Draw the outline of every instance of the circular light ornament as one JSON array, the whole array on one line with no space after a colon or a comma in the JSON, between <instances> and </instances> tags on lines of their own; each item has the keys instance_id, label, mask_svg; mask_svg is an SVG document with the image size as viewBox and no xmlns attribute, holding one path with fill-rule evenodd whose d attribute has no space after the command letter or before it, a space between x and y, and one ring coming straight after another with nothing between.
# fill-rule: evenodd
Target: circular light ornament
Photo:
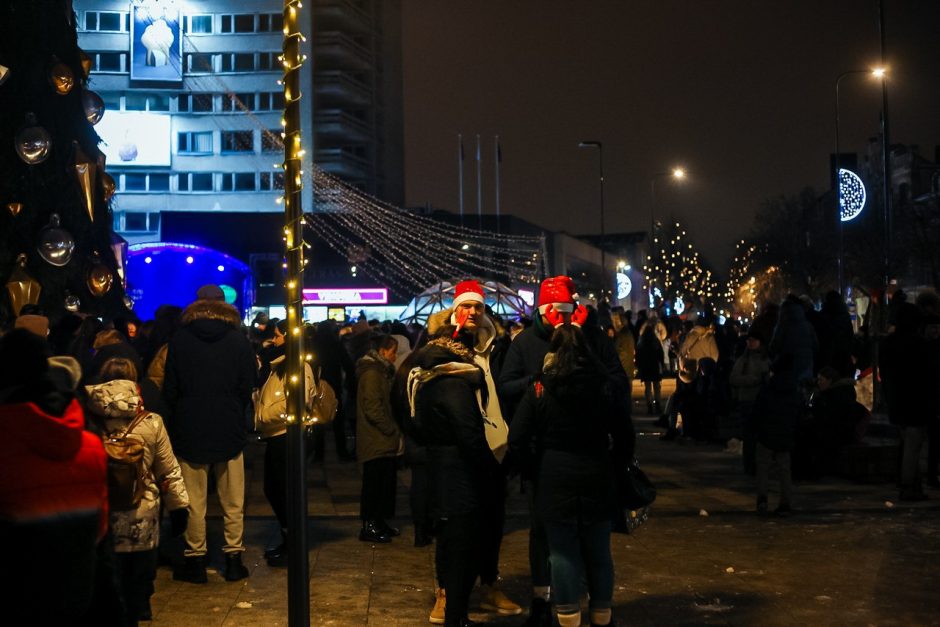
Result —
<instances>
[{"instance_id":1,"label":"circular light ornament","mask_svg":"<svg viewBox=\"0 0 940 627\"><path fill-rule=\"evenodd\" d=\"M629 276L623 272L618 272L616 275L617 299L622 300L627 299L632 290L632 282Z\"/></svg>"},{"instance_id":2,"label":"circular light ornament","mask_svg":"<svg viewBox=\"0 0 940 627\"><path fill-rule=\"evenodd\" d=\"M839 169L839 194L840 218L842 222L847 222L856 218L862 211L865 205L867 198L866 188L858 175L850 170L846 169Z\"/></svg>"},{"instance_id":3,"label":"circular light ornament","mask_svg":"<svg viewBox=\"0 0 940 627\"><path fill-rule=\"evenodd\" d=\"M685 304L682 298L678 297L675 300L673 308L676 315L681 315L685 310Z\"/></svg>"}]
</instances>

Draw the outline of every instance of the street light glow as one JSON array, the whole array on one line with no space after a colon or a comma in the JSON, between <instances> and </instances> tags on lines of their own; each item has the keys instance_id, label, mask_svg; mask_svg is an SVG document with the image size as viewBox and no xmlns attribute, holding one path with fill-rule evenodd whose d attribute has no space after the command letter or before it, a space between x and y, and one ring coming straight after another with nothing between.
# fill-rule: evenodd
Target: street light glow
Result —
<instances>
[{"instance_id":1,"label":"street light glow","mask_svg":"<svg viewBox=\"0 0 940 627\"><path fill-rule=\"evenodd\" d=\"M887 70L884 68L876 68L872 70L871 74L876 78L880 79L884 77L885 77Z\"/></svg>"},{"instance_id":2,"label":"street light glow","mask_svg":"<svg viewBox=\"0 0 940 627\"><path fill-rule=\"evenodd\" d=\"M683 168L679 167L681 168L675 168L672 173L673 177L677 179L681 179L685 177L686 174Z\"/></svg>"}]
</instances>

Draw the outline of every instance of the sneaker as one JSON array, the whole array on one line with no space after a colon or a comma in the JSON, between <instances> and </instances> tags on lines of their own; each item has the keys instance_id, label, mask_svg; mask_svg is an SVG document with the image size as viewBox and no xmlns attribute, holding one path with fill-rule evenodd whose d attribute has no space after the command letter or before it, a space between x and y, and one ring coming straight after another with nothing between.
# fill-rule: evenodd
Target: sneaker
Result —
<instances>
[{"instance_id":1,"label":"sneaker","mask_svg":"<svg viewBox=\"0 0 940 627\"><path fill-rule=\"evenodd\" d=\"M173 579L177 581L181 581L199 584L204 584L208 582L204 558L203 556L189 556L185 558L184 565L174 568Z\"/></svg>"},{"instance_id":2,"label":"sneaker","mask_svg":"<svg viewBox=\"0 0 940 627\"><path fill-rule=\"evenodd\" d=\"M495 582L491 585L481 584L481 591L480 608L487 610L494 611L501 615L510 616L521 614L523 610L520 606L508 598L502 591Z\"/></svg>"},{"instance_id":3,"label":"sneaker","mask_svg":"<svg viewBox=\"0 0 940 627\"><path fill-rule=\"evenodd\" d=\"M429 622L433 624L445 624L446 598L446 591L442 588L437 588L435 594L435 604L429 616Z\"/></svg>"},{"instance_id":4,"label":"sneaker","mask_svg":"<svg viewBox=\"0 0 940 627\"><path fill-rule=\"evenodd\" d=\"M249 577L249 570L243 565L240 552L234 553L229 553L225 555L225 563L224 576L225 580L231 582L240 580Z\"/></svg>"}]
</instances>

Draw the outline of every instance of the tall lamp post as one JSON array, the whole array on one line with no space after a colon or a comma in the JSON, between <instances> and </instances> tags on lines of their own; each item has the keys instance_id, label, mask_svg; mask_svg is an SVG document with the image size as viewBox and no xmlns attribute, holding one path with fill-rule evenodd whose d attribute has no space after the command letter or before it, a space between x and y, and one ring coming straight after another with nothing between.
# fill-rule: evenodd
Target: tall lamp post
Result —
<instances>
[{"instance_id":1,"label":"tall lamp post","mask_svg":"<svg viewBox=\"0 0 940 627\"><path fill-rule=\"evenodd\" d=\"M605 224L604 172L603 161L603 144L599 141L581 141L578 145L579 148L588 148L597 149L599 157L599 173L600 195L600 236L602 285L600 290L602 299L606 288L606 253L604 248L606 239Z\"/></svg>"},{"instance_id":2,"label":"tall lamp post","mask_svg":"<svg viewBox=\"0 0 940 627\"><path fill-rule=\"evenodd\" d=\"M652 262L654 250L655 224L655 209L656 205L655 198L655 184L658 179L664 177L671 177L675 180L681 180L685 178L686 174L685 170L679 166L669 171L658 172L651 177L650 182L650 190L651 194L650 201L650 223L648 244L649 248L649 255L648 263ZM650 281L649 292L652 297L652 285Z\"/></svg>"},{"instance_id":3,"label":"tall lamp post","mask_svg":"<svg viewBox=\"0 0 940 627\"><path fill-rule=\"evenodd\" d=\"M835 182L837 193L839 217L838 239L839 243L838 265L837 269L838 275L838 287L841 298L845 298L844 281L844 237L843 212L843 201L841 177L840 128L840 84L843 79L853 75L866 74L883 81L887 71L883 68L876 68L872 70L852 70L841 73L837 78L835 84Z\"/></svg>"}]
</instances>

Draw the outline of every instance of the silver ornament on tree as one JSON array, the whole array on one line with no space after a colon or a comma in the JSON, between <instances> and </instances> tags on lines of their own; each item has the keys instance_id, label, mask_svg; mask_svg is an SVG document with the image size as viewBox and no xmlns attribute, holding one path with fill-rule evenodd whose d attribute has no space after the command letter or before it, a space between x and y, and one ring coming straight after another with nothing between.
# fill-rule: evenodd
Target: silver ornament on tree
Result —
<instances>
[{"instance_id":1,"label":"silver ornament on tree","mask_svg":"<svg viewBox=\"0 0 940 627\"><path fill-rule=\"evenodd\" d=\"M123 298L123 302L125 307L129 310L133 310L135 303L127 294Z\"/></svg>"},{"instance_id":2,"label":"silver ornament on tree","mask_svg":"<svg viewBox=\"0 0 940 627\"><path fill-rule=\"evenodd\" d=\"M105 105L103 100L98 94L93 91L86 89L82 91L81 97L85 118L90 124L95 125L101 120L105 112Z\"/></svg>"},{"instance_id":3,"label":"silver ornament on tree","mask_svg":"<svg viewBox=\"0 0 940 627\"><path fill-rule=\"evenodd\" d=\"M24 127L17 133L14 143L17 154L24 162L30 165L36 165L46 160L51 152L52 144L51 136L43 127L39 126L34 113L27 113Z\"/></svg>"},{"instance_id":4,"label":"silver ornament on tree","mask_svg":"<svg viewBox=\"0 0 940 627\"><path fill-rule=\"evenodd\" d=\"M48 263L54 266L61 267L67 265L71 259L75 246L75 241L72 235L60 226L60 219L58 214L52 214L48 225L40 231L37 249L41 257Z\"/></svg>"},{"instance_id":5,"label":"silver ornament on tree","mask_svg":"<svg viewBox=\"0 0 940 627\"><path fill-rule=\"evenodd\" d=\"M76 296L66 292L66 295L64 299L64 306L66 310L72 313L77 313L80 311L81 303L80 299Z\"/></svg>"},{"instance_id":6,"label":"silver ornament on tree","mask_svg":"<svg viewBox=\"0 0 940 627\"><path fill-rule=\"evenodd\" d=\"M126 267L128 251L128 241L118 234L112 231L110 237L111 246L117 265L116 269L118 277L121 281L122 287L126 288Z\"/></svg>"}]
</instances>

